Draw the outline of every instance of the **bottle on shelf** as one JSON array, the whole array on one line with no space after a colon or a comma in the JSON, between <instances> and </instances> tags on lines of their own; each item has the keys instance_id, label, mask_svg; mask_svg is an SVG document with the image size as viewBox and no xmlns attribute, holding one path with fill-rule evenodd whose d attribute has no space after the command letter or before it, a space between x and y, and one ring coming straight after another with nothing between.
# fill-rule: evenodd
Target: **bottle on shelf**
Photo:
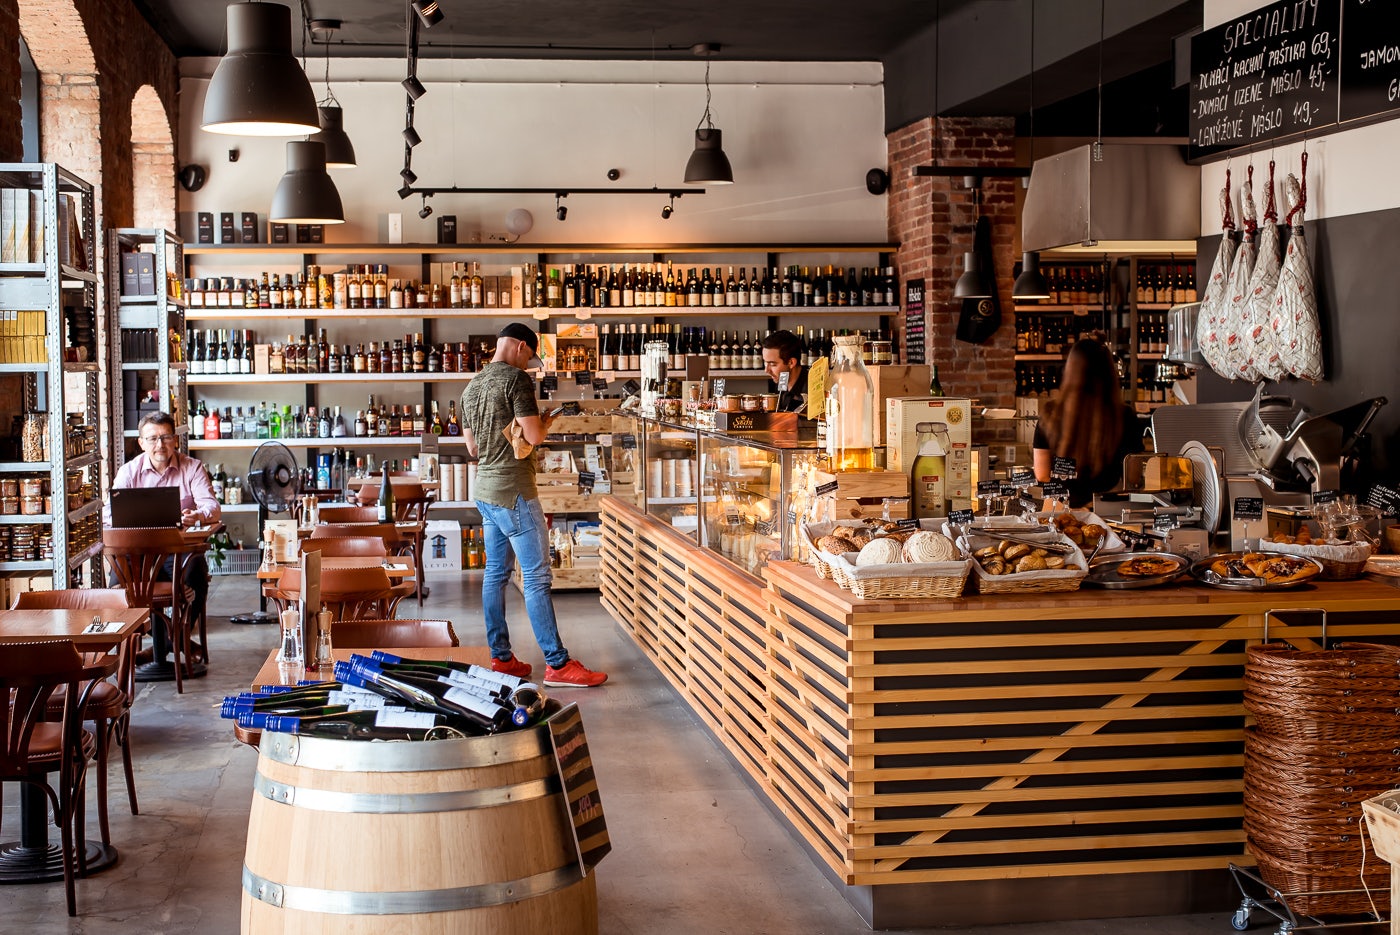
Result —
<instances>
[{"instance_id":1,"label":"bottle on shelf","mask_svg":"<svg viewBox=\"0 0 1400 935\"><path fill-rule=\"evenodd\" d=\"M386 461L383 469L381 485L377 501L377 521L381 523L393 523L396 518L395 498L391 481L389 468Z\"/></svg>"}]
</instances>

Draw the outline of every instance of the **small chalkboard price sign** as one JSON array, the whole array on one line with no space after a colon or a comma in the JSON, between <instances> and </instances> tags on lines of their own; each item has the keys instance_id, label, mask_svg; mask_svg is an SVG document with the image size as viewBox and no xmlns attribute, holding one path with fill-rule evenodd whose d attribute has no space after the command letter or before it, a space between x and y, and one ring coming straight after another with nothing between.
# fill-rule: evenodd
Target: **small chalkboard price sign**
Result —
<instances>
[{"instance_id":1,"label":"small chalkboard price sign","mask_svg":"<svg viewBox=\"0 0 1400 935\"><path fill-rule=\"evenodd\" d=\"M924 279L908 279L905 283L905 327L904 331L905 353L905 362L911 364L925 364L925 317L924 296L925 286Z\"/></svg>"},{"instance_id":2,"label":"small chalkboard price sign","mask_svg":"<svg viewBox=\"0 0 1400 935\"><path fill-rule=\"evenodd\" d=\"M1339 119L1346 121L1378 116L1400 109L1400 5L1391 0L1343 0L1344 47L1341 61Z\"/></svg>"},{"instance_id":3,"label":"small chalkboard price sign","mask_svg":"<svg viewBox=\"0 0 1400 935\"><path fill-rule=\"evenodd\" d=\"M543 375L540 380L540 388L542 393L551 393L558 390L558 375Z\"/></svg>"},{"instance_id":4,"label":"small chalkboard price sign","mask_svg":"<svg viewBox=\"0 0 1400 935\"><path fill-rule=\"evenodd\" d=\"M1169 513L1154 514L1153 521L1153 525L1154 531L1161 533L1166 533L1178 526L1178 517Z\"/></svg>"},{"instance_id":5,"label":"small chalkboard price sign","mask_svg":"<svg viewBox=\"0 0 1400 935\"><path fill-rule=\"evenodd\" d=\"M1037 482L1034 473L1028 470L1019 470L1013 472L1010 478L1011 484L1016 487L1021 488L1029 487Z\"/></svg>"},{"instance_id":6,"label":"small chalkboard price sign","mask_svg":"<svg viewBox=\"0 0 1400 935\"><path fill-rule=\"evenodd\" d=\"M581 491L586 492L590 492L596 487L596 472L582 471L578 475L578 485Z\"/></svg>"},{"instance_id":7,"label":"small chalkboard price sign","mask_svg":"<svg viewBox=\"0 0 1400 935\"><path fill-rule=\"evenodd\" d=\"M1372 487L1365 498L1367 504L1381 510L1385 515L1394 516L1400 515L1400 492L1389 486L1377 484Z\"/></svg>"},{"instance_id":8,"label":"small chalkboard price sign","mask_svg":"<svg viewBox=\"0 0 1400 935\"><path fill-rule=\"evenodd\" d=\"M1260 520L1263 516L1263 498L1239 497L1233 501L1233 518L1242 521Z\"/></svg>"},{"instance_id":9,"label":"small chalkboard price sign","mask_svg":"<svg viewBox=\"0 0 1400 935\"><path fill-rule=\"evenodd\" d=\"M1001 488L1001 483L996 480L980 480L977 484L976 490L979 497L996 496L1000 494Z\"/></svg>"},{"instance_id":10,"label":"small chalkboard price sign","mask_svg":"<svg viewBox=\"0 0 1400 935\"><path fill-rule=\"evenodd\" d=\"M1315 491L1312 496L1312 501L1314 505L1320 505L1335 502L1338 496L1339 492L1334 489L1323 490Z\"/></svg>"},{"instance_id":11,"label":"small chalkboard price sign","mask_svg":"<svg viewBox=\"0 0 1400 935\"><path fill-rule=\"evenodd\" d=\"M551 737L559 777L571 823L579 866L585 877L611 849L603 807L580 713L576 704L570 703L545 722Z\"/></svg>"},{"instance_id":12,"label":"small chalkboard price sign","mask_svg":"<svg viewBox=\"0 0 1400 935\"><path fill-rule=\"evenodd\" d=\"M1068 497L1068 491L1065 484L1058 482L1047 482L1042 485L1042 495L1047 498L1063 500Z\"/></svg>"},{"instance_id":13,"label":"small chalkboard price sign","mask_svg":"<svg viewBox=\"0 0 1400 935\"><path fill-rule=\"evenodd\" d=\"M1051 475L1058 480L1072 480L1078 477L1077 461L1070 457L1053 457Z\"/></svg>"},{"instance_id":14,"label":"small chalkboard price sign","mask_svg":"<svg viewBox=\"0 0 1400 935\"><path fill-rule=\"evenodd\" d=\"M635 450L637 447L637 438L635 434L628 433L620 436L622 450Z\"/></svg>"},{"instance_id":15,"label":"small chalkboard price sign","mask_svg":"<svg viewBox=\"0 0 1400 935\"><path fill-rule=\"evenodd\" d=\"M950 512L949 517L949 523L952 525L964 526L972 523L974 516L972 510L955 510Z\"/></svg>"},{"instance_id":16,"label":"small chalkboard price sign","mask_svg":"<svg viewBox=\"0 0 1400 935\"><path fill-rule=\"evenodd\" d=\"M593 381L593 375L592 371L586 370L575 371L575 386L590 387Z\"/></svg>"}]
</instances>

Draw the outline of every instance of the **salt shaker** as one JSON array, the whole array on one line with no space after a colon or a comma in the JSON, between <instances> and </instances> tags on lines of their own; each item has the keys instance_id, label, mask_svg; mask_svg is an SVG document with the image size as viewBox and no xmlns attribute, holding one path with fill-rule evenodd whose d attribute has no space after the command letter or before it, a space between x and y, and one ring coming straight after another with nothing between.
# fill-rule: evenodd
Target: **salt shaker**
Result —
<instances>
[{"instance_id":1,"label":"salt shaker","mask_svg":"<svg viewBox=\"0 0 1400 935\"><path fill-rule=\"evenodd\" d=\"M300 625L298 612L292 608L281 612L282 638L277 660L279 665L300 666L304 665L304 657Z\"/></svg>"}]
</instances>

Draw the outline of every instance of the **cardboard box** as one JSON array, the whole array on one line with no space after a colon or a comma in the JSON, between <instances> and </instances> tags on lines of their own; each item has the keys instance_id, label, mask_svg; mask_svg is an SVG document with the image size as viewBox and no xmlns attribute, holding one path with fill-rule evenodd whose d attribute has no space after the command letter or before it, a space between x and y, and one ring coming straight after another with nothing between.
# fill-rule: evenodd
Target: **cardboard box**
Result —
<instances>
[{"instance_id":1,"label":"cardboard box","mask_svg":"<svg viewBox=\"0 0 1400 935\"><path fill-rule=\"evenodd\" d=\"M234 221L234 213L230 212L222 212L220 215L220 243L229 244L237 242L237 233Z\"/></svg>"},{"instance_id":2,"label":"cardboard box","mask_svg":"<svg viewBox=\"0 0 1400 935\"><path fill-rule=\"evenodd\" d=\"M423 565L425 577L439 577L449 575L459 575L462 571L462 539L461 524L454 520L432 520L427 522L425 527Z\"/></svg>"},{"instance_id":3,"label":"cardboard box","mask_svg":"<svg viewBox=\"0 0 1400 935\"><path fill-rule=\"evenodd\" d=\"M284 244L289 243L289 228L286 223L270 222L269 227L270 234L269 239L269 243L280 244Z\"/></svg>"},{"instance_id":4,"label":"cardboard box","mask_svg":"<svg viewBox=\"0 0 1400 935\"><path fill-rule=\"evenodd\" d=\"M121 269L122 273L121 284L121 295L126 296L132 296L139 295L140 282L139 284L137 253L127 252L121 255Z\"/></svg>"},{"instance_id":5,"label":"cardboard box","mask_svg":"<svg viewBox=\"0 0 1400 935\"><path fill-rule=\"evenodd\" d=\"M885 401L890 398L923 396L927 394L931 378L931 366L924 364L914 365L890 365L870 366L866 368L870 374L874 391L874 402L875 436L877 446L885 437Z\"/></svg>"},{"instance_id":6,"label":"cardboard box","mask_svg":"<svg viewBox=\"0 0 1400 935\"><path fill-rule=\"evenodd\" d=\"M197 212L197 228L196 235L197 243L202 244L214 244L213 212Z\"/></svg>"},{"instance_id":7,"label":"cardboard box","mask_svg":"<svg viewBox=\"0 0 1400 935\"><path fill-rule=\"evenodd\" d=\"M437 244L457 244L457 220L455 215L440 215L437 220Z\"/></svg>"},{"instance_id":8,"label":"cardboard box","mask_svg":"<svg viewBox=\"0 0 1400 935\"><path fill-rule=\"evenodd\" d=\"M251 212L242 212L241 217L242 243L258 243L258 214Z\"/></svg>"},{"instance_id":9,"label":"cardboard box","mask_svg":"<svg viewBox=\"0 0 1400 935\"><path fill-rule=\"evenodd\" d=\"M144 296L151 296L156 295L155 262L156 258L154 254L142 252L135 253L137 281L138 286L137 294Z\"/></svg>"},{"instance_id":10,"label":"cardboard box","mask_svg":"<svg viewBox=\"0 0 1400 935\"><path fill-rule=\"evenodd\" d=\"M946 427L945 458L945 473L942 479L944 500L948 509L971 509L973 494L971 456L971 401L967 399L924 397L894 397L886 400L886 463L889 470L910 474L919 446L916 428L919 423L936 423Z\"/></svg>"}]
</instances>

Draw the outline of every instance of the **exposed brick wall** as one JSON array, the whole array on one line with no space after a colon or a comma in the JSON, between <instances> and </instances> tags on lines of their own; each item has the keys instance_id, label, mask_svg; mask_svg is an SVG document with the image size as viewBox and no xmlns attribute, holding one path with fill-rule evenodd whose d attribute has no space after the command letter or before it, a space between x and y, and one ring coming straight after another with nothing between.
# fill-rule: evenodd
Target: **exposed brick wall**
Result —
<instances>
[{"instance_id":1,"label":"exposed brick wall","mask_svg":"<svg viewBox=\"0 0 1400 935\"><path fill-rule=\"evenodd\" d=\"M1016 228L1015 179L986 179L983 184L980 212L991 218L996 282L1001 305L1002 326L989 341L979 346L955 340L960 303L952 299L953 288L962 270L963 254L971 249L975 217L972 193L963 187L962 178L914 178L913 167L937 163L944 166L1014 166L1014 124L1011 118L926 118L903 126L887 135L891 174L889 236L900 245L895 255L899 279L923 278L925 285L925 340L927 361L938 365L941 383L948 395L977 397L987 405L1014 407L1014 361L1015 341L1011 297Z\"/></svg>"}]
</instances>

